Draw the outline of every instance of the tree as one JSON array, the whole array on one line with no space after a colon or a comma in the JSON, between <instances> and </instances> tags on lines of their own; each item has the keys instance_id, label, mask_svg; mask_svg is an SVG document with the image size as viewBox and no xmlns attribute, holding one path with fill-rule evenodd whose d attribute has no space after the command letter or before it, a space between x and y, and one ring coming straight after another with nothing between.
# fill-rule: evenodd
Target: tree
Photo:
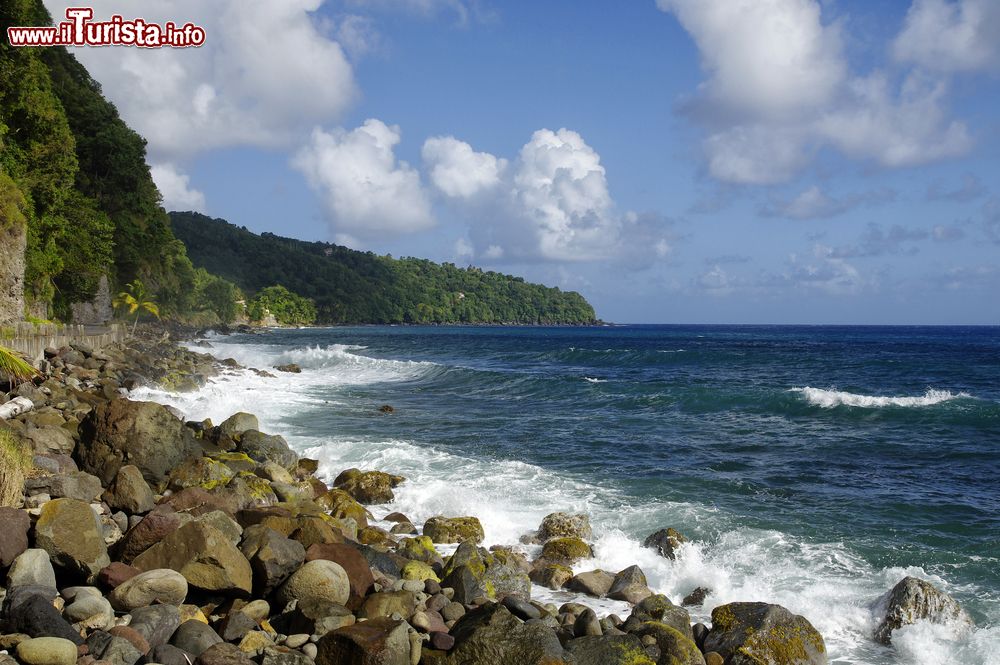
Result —
<instances>
[{"instance_id":1,"label":"tree","mask_svg":"<svg viewBox=\"0 0 1000 665\"><path fill-rule=\"evenodd\" d=\"M156 303L148 298L149 296L141 280L136 279L126 285L128 290L120 292L113 302L115 307L127 307L129 315L137 314L133 325L132 334L134 336L139 316L144 310L152 314L156 317L160 319L159 309Z\"/></svg>"}]
</instances>

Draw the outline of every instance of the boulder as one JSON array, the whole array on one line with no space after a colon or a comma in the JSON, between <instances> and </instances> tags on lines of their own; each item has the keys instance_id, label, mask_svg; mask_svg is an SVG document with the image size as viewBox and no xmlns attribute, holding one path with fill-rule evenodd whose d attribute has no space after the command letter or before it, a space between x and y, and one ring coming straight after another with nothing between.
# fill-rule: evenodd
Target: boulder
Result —
<instances>
[{"instance_id":1,"label":"boulder","mask_svg":"<svg viewBox=\"0 0 1000 665\"><path fill-rule=\"evenodd\" d=\"M205 650L195 661L195 665L255 665L249 654L245 653L236 645L225 643L220 643L212 646Z\"/></svg>"},{"instance_id":2,"label":"boulder","mask_svg":"<svg viewBox=\"0 0 1000 665\"><path fill-rule=\"evenodd\" d=\"M28 512L10 507L0 507L0 533L4 534L0 541L0 568L8 568L18 556L28 548L28 532L31 526Z\"/></svg>"},{"instance_id":3,"label":"boulder","mask_svg":"<svg viewBox=\"0 0 1000 665\"><path fill-rule=\"evenodd\" d=\"M565 585L569 590L595 597L601 598L606 596L615 580L615 576L602 570L593 570L576 575Z\"/></svg>"},{"instance_id":4,"label":"boulder","mask_svg":"<svg viewBox=\"0 0 1000 665\"><path fill-rule=\"evenodd\" d=\"M696 587L693 591L683 598L681 604L684 606L701 606L708 595L712 593L711 589L708 589L704 587Z\"/></svg>"},{"instance_id":5,"label":"boulder","mask_svg":"<svg viewBox=\"0 0 1000 665\"><path fill-rule=\"evenodd\" d=\"M267 596L297 570L305 562L305 550L301 543L286 537L274 530L262 525L256 525L248 528L244 533L240 549L250 563L253 574L255 595Z\"/></svg>"},{"instance_id":6,"label":"boulder","mask_svg":"<svg viewBox=\"0 0 1000 665\"><path fill-rule=\"evenodd\" d=\"M712 627L705 639L704 652L718 652L727 663L734 665L824 665L828 662L824 640L808 620L778 605L756 602L740 602L719 606L712 611Z\"/></svg>"},{"instance_id":7,"label":"boulder","mask_svg":"<svg viewBox=\"0 0 1000 665\"><path fill-rule=\"evenodd\" d=\"M523 623L509 612L503 605L488 603L462 616L450 631L456 642L449 655L448 663L467 665L553 665L567 662L563 649L554 631L549 627L539 622Z\"/></svg>"},{"instance_id":8,"label":"boulder","mask_svg":"<svg viewBox=\"0 0 1000 665\"><path fill-rule=\"evenodd\" d=\"M123 538L116 546L117 555L124 563L129 564L138 556L154 545L160 542L181 525L181 517L169 506L162 506L155 509L144 517L133 527L126 532Z\"/></svg>"},{"instance_id":9,"label":"boulder","mask_svg":"<svg viewBox=\"0 0 1000 665\"><path fill-rule=\"evenodd\" d=\"M537 540L542 543L553 538L571 537L586 540L592 537L592 529L589 521L589 517L585 514L569 514L562 512L558 512L547 515L538 528Z\"/></svg>"},{"instance_id":10,"label":"boulder","mask_svg":"<svg viewBox=\"0 0 1000 665\"><path fill-rule=\"evenodd\" d=\"M73 624L74 628L85 630L105 630L111 627L114 623L115 614L110 602L100 595L78 595L70 604L66 606L63 612L64 617Z\"/></svg>"},{"instance_id":11,"label":"boulder","mask_svg":"<svg viewBox=\"0 0 1000 665\"><path fill-rule=\"evenodd\" d=\"M593 558L593 552L590 546L580 538L572 537L552 538L544 544L541 558L549 562L570 565L584 559Z\"/></svg>"},{"instance_id":12,"label":"boulder","mask_svg":"<svg viewBox=\"0 0 1000 665\"><path fill-rule=\"evenodd\" d=\"M325 510L329 512L332 517L340 519L354 519L358 526L362 528L367 527L370 514L364 507L348 494L342 490L332 488L316 497L315 502Z\"/></svg>"},{"instance_id":13,"label":"boulder","mask_svg":"<svg viewBox=\"0 0 1000 665\"><path fill-rule=\"evenodd\" d=\"M654 640L660 652L659 662L674 665L706 665L703 655L689 635L668 624L654 621L644 623L634 634L641 638L650 637ZM733 660L731 665L783 665L786 661L773 661L769 660L751 661Z\"/></svg>"},{"instance_id":14,"label":"boulder","mask_svg":"<svg viewBox=\"0 0 1000 665\"><path fill-rule=\"evenodd\" d=\"M653 594L648 588L646 578L642 570L637 566L633 565L621 571L615 577L606 595L610 598L636 604Z\"/></svg>"},{"instance_id":15,"label":"boulder","mask_svg":"<svg viewBox=\"0 0 1000 665\"><path fill-rule=\"evenodd\" d=\"M322 601L345 605L350 597L350 581L343 567L331 561L323 560L312 560L303 565L279 588L278 597L281 602L286 604L294 600L301 602L315 602Z\"/></svg>"},{"instance_id":16,"label":"boulder","mask_svg":"<svg viewBox=\"0 0 1000 665\"><path fill-rule=\"evenodd\" d=\"M187 580L189 585L201 590L240 594L249 594L252 589L252 570L246 558L222 532L208 525L196 522L191 522L182 526L135 558L132 564L143 571L167 568L180 572Z\"/></svg>"},{"instance_id":17,"label":"boulder","mask_svg":"<svg viewBox=\"0 0 1000 665\"><path fill-rule=\"evenodd\" d=\"M106 588L113 589L129 579L139 574L141 572L132 566L116 561L107 566L98 573L97 581Z\"/></svg>"},{"instance_id":18,"label":"boulder","mask_svg":"<svg viewBox=\"0 0 1000 665\"><path fill-rule=\"evenodd\" d=\"M237 449L259 463L274 462L286 468L293 468L297 461L297 456L290 448L284 438L278 435L268 435L255 430L249 430L242 433Z\"/></svg>"},{"instance_id":19,"label":"boulder","mask_svg":"<svg viewBox=\"0 0 1000 665\"><path fill-rule=\"evenodd\" d=\"M122 465L131 464L138 468L147 482L156 487L165 481L169 472L197 452L197 445L190 431L165 407L157 403L132 401L121 397L97 405L82 422L80 428L81 440L75 451L75 458L81 469L99 477L104 485L109 485L115 477Z\"/></svg>"},{"instance_id":20,"label":"boulder","mask_svg":"<svg viewBox=\"0 0 1000 665\"><path fill-rule=\"evenodd\" d=\"M97 573L110 562L100 523L95 513L88 503L72 499L64 498L51 501L43 506L35 528L36 546L46 551L54 564L72 574L89 580L96 578Z\"/></svg>"},{"instance_id":21,"label":"boulder","mask_svg":"<svg viewBox=\"0 0 1000 665\"><path fill-rule=\"evenodd\" d=\"M83 641L79 634L51 603L54 595L49 588L29 586L9 589L3 604L3 613L9 631L16 633L22 633L32 637L57 637L69 640L75 644L81 644Z\"/></svg>"},{"instance_id":22,"label":"boulder","mask_svg":"<svg viewBox=\"0 0 1000 665\"><path fill-rule=\"evenodd\" d=\"M235 475L234 471L224 463L208 457L194 457L184 461L169 473L168 488L174 491L178 491L190 487L197 487L207 490L211 490L225 486Z\"/></svg>"},{"instance_id":23,"label":"boulder","mask_svg":"<svg viewBox=\"0 0 1000 665\"><path fill-rule=\"evenodd\" d=\"M365 600L358 613L358 618L365 619L380 617L390 617L394 614L405 619L411 617L417 606L417 600L414 593L407 591L385 591L369 595Z\"/></svg>"},{"instance_id":24,"label":"boulder","mask_svg":"<svg viewBox=\"0 0 1000 665\"><path fill-rule=\"evenodd\" d=\"M435 516L426 520L423 529L423 534L431 538L434 543L454 543L471 542L477 544L482 542L485 537L484 530L477 517L451 517Z\"/></svg>"},{"instance_id":25,"label":"boulder","mask_svg":"<svg viewBox=\"0 0 1000 665\"><path fill-rule=\"evenodd\" d=\"M349 579L350 593L346 606L353 608L357 608L374 587L374 577L369 563L357 549L345 544L317 544L308 548L305 555L307 561L321 559L335 562L343 568Z\"/></svg>"},{"instance_id":26,"label":"boulder","mask_svg":"<svg viewBox=\"0 0 1000 665\"><path fill-rule=\"evenodd\" d=\"M406 622L383 618L376 618L367 621L340 628L325 635L317 644L318 649L315 661L318 665L411 665L411 649Z\"/></svg>"},{"instance_id":27,"label":"boulder","mask_svg":"<svg viewBox=\"0 0 1000 665\"><path fill-rule=\"evenodd\" d=\"M628 634L624 635L588 636L571 640L566 644L566 652L572 656L575 665L657 665L657 661L647 654L640 639L636 635Z\"/></svg>"},{"instance_id":28,"label":"boulder","mask_svg":"<svg viewBox=\"0 0 1000 665\"><path fill-rule=\"evenodd\" d=\"M255 415L243 412L237 412L225 420L216 428L215 435L217 442L226 447L224 442L236 442L242 433L251 430L259 430L259 422Z\"/></svg>"},{"instance_id":29,"label":"boulder","mask_svg":"<svg viewBox=\"0 0 1000 665\"><path fill-rule=\"evenodd\" d=\"M41 586L56 589L55 573L48 553L44 550L35 548L25 550L15 558L7 574L7 588L23 586Z\"/></svg>"},{"instance_id":30,"label":"boulder","mask_svg":"<svg viewBox=\"0 0 1000 665\"><path fill-rule=\"evenodd\" d=\"M188 592L188 584L186 578L179 572L169 569L154 569L139 574L121 583L110 593L110 600L115 609L126 612L156 603L160 603L178 606L184 602Z\"/></svg>"},{"instance_id":31,"label":"boulder","mask_svg":"<svg viewBox=\"0 0 1000 665\"><path fill-rule=\"evenodd\" d=\"M76 444L71 434L64 427L44 426L28 426L24 432L24 438L30 442L33 450L36 454L68 454L72 453Z\"/></svg>"},{"instance_id":32,"label":"boulder","mask_svg":"<svg viewBox=\"0 0 1000 665\"><path fill-rule=\"evenodd\" d=\"M665 596L658 594L648 596L634 606L631 614L624 624L622 629L630 633L643 623L651 621L668 625L676 629L689 639L693 639L693 634L691 626L690 614L684 609L675 605Z\"/></svg>"},{"instance_id":33,"label":"boulder","mask_svg":"<svg viewBox=\"0 0 1000 665\"><path fill-rule=\"evenodd\" d=\"M268 481L253 473L247 472L239 472L226 485L225 492L235 503L239 509L274 506L278 502L278 498ZM286 535L292 531L288 528Z\"/></svg>"},{"instance_id":34,"label":"boulder","mask_svg":"<svg viewBox=\"0 0 1000 665\"><path fill-rule=\"evenodd\" d=\"M901 580L889 591L875 602L875 609L880 618L874 633L874 640L887 645L891 643L891 635L894 630L921 620L942 624L951 624L956 626L970 628L973 624L971 617L951 596L941 591L925 580L909 576Z\"/></svg>"},{"instance_id":35,"label":"boulder","mask_svg":"<svg viewBox=\"0 0 1000 665\"><path fill-rule=\"evenodd\" d=\"M223 642L222 638L209 626L201 621L192 619L181 623L170 639L170 644L196 657L201 655L205 651L212 646Z\"/></svg>"},{"instance_id":36,"label":"boulder","mask_svg":"<svg viewBox=\"0 0 1000 665\"><path fill-rule=\"evenodd\" d=\"M120 467L110 487L105 492L103 496L104 501L114 510L121 510L129 514L145 514L154 509L154 496L148 484L143 477L139 468L129 463Z\"/></svg>"},{"instance_id":37,"label":"boulder","mask_svg":"<svg viewBox=\"0 0 1000 665\"><path fill-rule=\"evenodd\" d=\"M77 646L71 641L56 637L41 637L21 641L17 646L17 654L19 661L25 665L75 665L77 658Z\"/></svg>"},{"instance_id":38,"label":"boulder","mask_svg":"<svg viewBox=\"0 0 1000 665\"><path fill-rule=\"evenodd\" d=\"M156 604L149 606L135 609L131 611L131 620L128 626L139 634L150 648L165 645L178 628L181 622L180 610L174 604Z\"/></svg>"},{"instance_id":39,"label":"boulder","mask_svg":"<svg viewBox=\"0 0 1000 665\"><path fill-rule=\"evenodd\" d=\"M39 476L25 479L24 485L27 495L46 494L53 498L70 498L89 503L100 497L103 491L100 479L88 473L80 471L70 471L57 474Z\"/></svg>"},{"instance_id":40,"label":"boulder","mask_svg":"<svg viewBox=\"0 0 1000 665\"><path fill-rule=\"evenodd\" d=\"M381 504L388 503L394 500L392 489L404 482L405 478L380 471L361 471L357 469L349 469L339 474L334 481L334 487L345 491L361 504Z\"/></svg>"},{"instance_id":41,"label":"boulder","mask_svg":"<svg viewBox=\"0 0 1000 665\"><path fill-rule=\"evenodd\" d=\"M656 550L662 556L672 560L676 558L677 549L684 543L688 542L686 537L676 530L672 528L661 529L648 536L642 546Z\"/></svg>"},{"instance_id":42,"label":"boulder","mask_svg":"<svg viewBox=\"0 0 1000 665\"><path fill-rule=\"evenodd\" d=\"M563 588L568 581L573 577L573 572L571 568L562 564L554 563L540 560L533 568L529 575L531 582L555 590Z\"/></svg>"}]
</instances>

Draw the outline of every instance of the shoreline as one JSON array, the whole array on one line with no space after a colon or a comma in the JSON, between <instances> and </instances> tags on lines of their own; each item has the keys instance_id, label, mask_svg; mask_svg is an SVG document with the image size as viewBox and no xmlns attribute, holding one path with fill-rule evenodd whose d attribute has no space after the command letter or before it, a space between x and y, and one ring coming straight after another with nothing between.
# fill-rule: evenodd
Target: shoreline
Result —
<instances>
[{"instance_id":1,"label":"shoreline","mask_svg":"<svg viewBox=\"0 0 1000 665\"><path fill-rule=\"evenodd\" d=\"M142 427L147 419L168 424L162 404L140 408L158 416L130 414L137 402L123 403L112 383L136 385L142 371L155 382L193 376L193 386L239 364L183 349L174 341L147 342L136 358L72 348L49 357L53 369L69 368L68 377L94 382L100 393L80 420L72 452L85 471L57 471L46 486L29 478L29 514L41 524L62 498L85 504L91 500L63 496L69 476L100 490L105 517L119 528L108 536L117 571L136 560L170 564L148 570L179 587L178 573L188 585L178 611L182 617L186 600L212 600L200 610L220 638L236 648L220 647L215 651L271 664L301 657L333 665L331 653L376 658L366 650L378 641L390 662L435 663L551 662L590 663L720 662L746 646L778 655L794 652L802 655L773 662L826 663L824 640L808 621L776 605L733 603L715 608L711 627L693 623L687 610L647 588L643 572L634 565L621 570L574 572L568 566L591 555L589 516L558 513L547 516L534 536L543 556L533 562L509 548L482 549L483 527L474 516L452 515L430 518L419 528L402 515L378 516L396 525L388 530L368 524L376 519L364 505L382 505L392 498L392 489L405 481L386 470L343 470L329 486L315 476L317 464L294 454L281 437L259 433L256 416L238 413L219 425L176 421L171 439L178 447L167 466L130 441L112 441L114 430ZM190 570L192 563L160 551L121 561L121 548L152 522L172 521L164 513L183 515L172 530L157 537L197 559L210 537L233 545L232 570L250 568L249 582L212 589ZM112 504L122 473L108 470L105 457L87 452L102 445L136 464L156 507L131 512ZM305 600L323 606L318 611L277 607L289 597L291 581L305 569L324 568L333 587L346 579L347 597ZM598 617L593 610L572 602L559 607L530 602L532 584L623 600L633 606L629 617ZM114 582L127 583L60 549L43 535L41 542L60 579L78 583L85 567L89 581L99 581L102 597L115 598ZM666 528L646 540L662 556L673 559L684 536ZM247 598L272 601L265 616L244 616ZM37 552L40 534L37 523L24 531L25 545L33 534ZM281 633L283 625L308 625L310 632ZM227 630L235 621L247 628L236 641ZM88 645L94 634L117 636L108 625L89 632ZM75 370L78 358L104 367ZM501 660L475 660L488 652L506 654ZM760 638L778 625L774 640ZM35 489L49 488L48 502ZM331 565L311 566L313 560L329 561ZM207 665L213 660L188 652ZM142 489L131 471L130 483ZM49 394L42 408L52 408ZM586 659L599 652L603 660Z\"/></svg>"}]
</instances>

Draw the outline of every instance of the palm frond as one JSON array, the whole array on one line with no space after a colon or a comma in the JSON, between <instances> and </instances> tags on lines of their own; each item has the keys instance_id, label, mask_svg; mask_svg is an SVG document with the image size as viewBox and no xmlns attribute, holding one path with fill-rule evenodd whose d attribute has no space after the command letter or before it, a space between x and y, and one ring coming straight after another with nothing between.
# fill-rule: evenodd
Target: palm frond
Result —
<instances>
[{"instance_id":1,"label":"palm frond","mask_svg":"<svg viewBox=\"0 0 1000 665\"><path fill-rule=\"evenodd\" d=\"M26 381L38 374L37 370L31 365L9 349L0 346L0 375L4 375L9 377L15 381Z\"/></svg>"}]
</instances>

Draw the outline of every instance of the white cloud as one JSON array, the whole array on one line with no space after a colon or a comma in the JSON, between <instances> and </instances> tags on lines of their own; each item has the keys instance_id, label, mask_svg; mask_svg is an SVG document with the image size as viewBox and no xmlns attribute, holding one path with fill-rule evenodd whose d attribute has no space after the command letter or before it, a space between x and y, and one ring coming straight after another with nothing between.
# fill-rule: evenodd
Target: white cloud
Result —
<instances>
[{"instance_id":1,"label":"white cloud","mask_svg":"<svg viewBox=\"0 0 1000 665\"><path fill-rule=\"evenodd\" d=\"M908 12L903 29L892 45L892 54L900 62L913 63L930 70L948 72L971 71L997 68L1000 63L1000 4L995 0L915 0Z\"/></svg>"},{"instance_id":2,"label":"white cloud","mask_svg":"<svg viewBox=\"0 0 1000 665\"><path fill-rule=\"evenodd\" d=\"M697 44L707 78L685 105L688 113L708 130L703 146L710 175L722 181L745 184L774 184L792 179L825 148L833 148L848 157L873 162L885 167L910 166L962 154L972 146L964 124L949 119L946 109L946 81L911 72L898 83L879 70L862 77L851 72L840 36L839 23L824 23L819 0L657 0L660 9L674 13Z\"/></svg>"},{"instance_id":3,"label":"white cloud","mask_svg":"<svg viewBox=\"0 0 1000 665\"><path fill-rule=\"evenodd\" d=\"M146 21L183 23L189 21L205 27L207 38L203 47L186 49L80 48L73 50L121 112L125 121L148 140L152 161L165 161L219 147L243 145L260 146L283 146L301 138L303 128L338 117L355 98L356 90L352 69L339 44L322 33L311 14L321 7L323 0L224 0L208 3L197 0L166 0L138 5L128 0L107 0L98 5L95 19L109 18L114 12L131 19L140 13ZM79 4L68 0L44 0L56 20L63 16L66 7Z\"/></svg>"},{"instance_id":4,"label":"white cloud","mask_svg":"<svg viewBox=\"0 0 1000 665\"><path fill-rule=\"evenodd\" d=\"M383 40L381 35L375 27L373 20L369 17L353 14L349 14L342 17L337 21L335 32L337 40L353 59L357 60L381 48Z\"/></svg>"},{"instance_id":5,"label":"white cloud","mask_svg":"<svg viewBox=\"0 0 1000 665\"><path fill-rule=\"evenodd\" d=\"M402 138L398 126L389 126L376 119L368 119L362 126L350 131L339 129L327 132L319 128L314 130L310 142L293 157L292 164L305 175L310 185L323 199L335 231L363 238L372 238L386 233L411 232L426 229L434 225L429 201L421 184L419 173L405 162L395 160L394 148Z\"/></svg>"},{"instance_id":6,"label":"white cloud","mask_svg":"<svg viewBox=\"0 0 1000 665\"><path fill-rule=\"evenodd\" d=\"M152 177L163 198L163 206L168 210L205 212L205 198L202 192L190 187L190 178L171 163L152 164L150 171Z\"/></svg>"},{"instance_id":7,"label":"white cloud","mask_svg":"<svg viewBox=\"0 0 1000 665\"><path fill-rule=\"evenodd\" d=\"M422 156L425 166L429 169L431 182L448 197L469 198L499 186L501 177L507 165L507 160L498 158L491 154L483 152L475 152L469 144L449 136L428 138L425 142L422 151Z\"/></svg>"},{"instance_id":8,"label":"white cloud","mask_svg":"<svg viewBox=\"0 0 1000 665\"><path fill-rule=\"evenodd\" d=\"M617 212L609 190L605 171L598 153L576 132L564 128L556 131L541 129L535 132L512 163L488 153L476 152L467 144L450 137L439 137L428 140L424 147L424 160L432 180L441 192L457 204L469 207L470 238L478 255L488 260L573 262L610 259L627 260L634 266L648 265L650 261L665 258L671 251L670 239L666 231L667 224L659 217Z\"/></svg>"},{"instance_id":9,"label":"white cloud","mask_svg":"<svg viewBox=\"0 0 1000 665\"><path fill-rule=\"evenodd\" d=\"M846 67L842 59L838 28L822 25L819 5L811 0L658 0L657 4L664 11L673 12L698 44L704 68L711 76L698 91L711 102L767 118L777 115L797 114L806 109L820 108L830 100L845 77Z\"/></svg>"}]
</instances>

